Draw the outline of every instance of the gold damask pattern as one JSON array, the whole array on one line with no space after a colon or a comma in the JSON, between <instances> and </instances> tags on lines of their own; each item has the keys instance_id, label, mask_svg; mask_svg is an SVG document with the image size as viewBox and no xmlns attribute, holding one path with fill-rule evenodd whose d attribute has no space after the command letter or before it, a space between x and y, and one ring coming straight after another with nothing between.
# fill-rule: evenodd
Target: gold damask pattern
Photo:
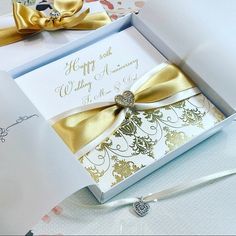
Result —
<instances>
[{"instance_id":1,"label":"gold damask pattern","mask_svg":"<svg viewBox=\"0 0 236 236\"><path fill-rule=\"evenodd\" d=\"M111 186L113 186L122 181L133 174L134 173L141 169L144 166L139 167L132 162L133 161L120 160L116 157L112 159L116 162L115 163L112 167L113 167L112 175L115 177L115 182L113 182Z\"/></svg>"},{"instance_id":2,"label":"gold damask pattern","mask_svg":"<svg viewBox=\"0 0 236 236\"><path fill-rule=\"evenodd\" d=\"M172 130L168 127L165 127L163 128L166 133L165 138L165 144L167 145L168 149L169 150L165 152L167 153L176 149L182 145L184 144L191 139L191 138L187 136L184 132L180 131Z\"/></svg>"},{"instance_id":3,"label":"gold damask pattern","mask_svg":"<svg viewBox=\"0 0 236 236\"><path fill-rule=\"evenodd\" d=\"M204 118L205 112L201 112L198 108L192 109L185 109L183 108L184 110L181 118L185 124L185 125L189 126L187 125L194 125L199 127L200 128L204 128L203 125L203 121L202 123L203 119L202 120L203 116Z\"/></svg>"},{"instance_id":4,"label":"gold damask pattern","mask_svg":"<svg viewBox=\"0 0 236 236\"><path fill-rule=\"evenodd\" d=\"M92 167L91 165L90 167L86 167L86 169L94 180L98 183L100 178L104 175L105 172L103 171L104 170L100 171L95 167L97 166Z\"/></svg>"},{"instance_id":5,"label":"gold damask pattern","mask_svg":"<svg viewBox=\"0 0 236 236\"><path fill-rule=\"evenodd\" d=\"M224 116L210 101L201 94L188 99L184 100L171 105L156 109L141 112L135 111L131 111L118 129L107 139L86 155L80 158L81 163L87 170L103 191L105 191L129 177L146 166L150 165L155 161L162 158L168 153L178 148L189 141L195 136L201 134L204 130L212 127L217 123L223 120Z\"/></svg>"}]
</instances>

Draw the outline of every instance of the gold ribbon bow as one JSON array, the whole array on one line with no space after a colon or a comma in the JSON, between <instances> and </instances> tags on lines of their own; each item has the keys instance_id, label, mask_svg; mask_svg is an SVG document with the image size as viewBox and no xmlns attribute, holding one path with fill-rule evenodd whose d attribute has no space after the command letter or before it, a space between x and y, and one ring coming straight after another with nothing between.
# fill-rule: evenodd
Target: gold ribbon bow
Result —
<instances>
[{"instance_id":1,"label":"gold ribbon bow","mask_svg":"<svg viewBox=\"0 0 236 236\"><path fill-rule=\"evenodd\" d=\"M88 9L79 14L79 12L83 6L83 0L54 0L54 8L49 17L40 12L32 9L21 4L13 1L13 15L15 22L16 26L3 29L0 29L0 46L3 46L20 41L31 35L45 31L54 31L63 29L78 30L91 30L96 29L105 25L111 22L110 18L108 16L105 12L99 13L89 14L90 10Z\"/></svg>"},{"instance_id":2,"label":"gold ribbon bow","mask_svg":"<svg viewBox=\"0 0 236 236\"><path fill-rule=\"evenodd\" d=\"M141 103L154 103L165 99L185 90L195 87L195 84L189 79L174 65L166 65L165 67L153 75L136 91L134 93L127 91L122 95L116 96L114 104L89 110L66 116L60 119L53 124L53 128L69 147L74 154L98 137L111 126L116 120L119 114L122 110L127 108L136 109L136 106Z\"/></svg>"}]
</instances>

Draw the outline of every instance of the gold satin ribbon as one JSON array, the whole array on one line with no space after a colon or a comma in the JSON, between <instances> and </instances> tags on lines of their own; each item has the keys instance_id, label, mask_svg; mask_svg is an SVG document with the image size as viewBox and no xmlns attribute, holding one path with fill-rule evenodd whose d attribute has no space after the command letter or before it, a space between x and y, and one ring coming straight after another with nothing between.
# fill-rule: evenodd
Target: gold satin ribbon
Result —
<instances>
[{"instance_id":1,"label":"gold satin ribbon","mask_svg":"<svg viewBox=\"0 0 236 236\"><path fill-rule=\"evenodd\" d=\"M102 107L81 112L68 116L59 120L54 123L53 127L57 133L64 141L74 154L98 137L114 123L122 109L124 108L116 104L105 107ZM157 102L172 96L182 91L195 87L195 84L182 73L176 66L172 65L167 65L161 70L155 74L137 90L134 94L135 99L135 103L152 103Z\"/></svg>"},{"instance_id":2,"label":"gold satin ribbon","mask_svg":"<svg viewBox=\"0 0 236 236\"><path fill-rule=\"evenodd\" d=\"M32 9L17 2L13 2L13 15L15 22L16 26L3 29L0 29L0 46L3 46L20 41L30 36L43 31L54 31L63 29L78 30L91 30L96 29L105 25L111 22L110 18L108 16L105 12L99 13L89 14L90 10L88 9L81 13L77 13L83 8L83 0L54 0L54 12L60 13L58 17L49 17L38 11Z\"/></svg>"}]
</instances>

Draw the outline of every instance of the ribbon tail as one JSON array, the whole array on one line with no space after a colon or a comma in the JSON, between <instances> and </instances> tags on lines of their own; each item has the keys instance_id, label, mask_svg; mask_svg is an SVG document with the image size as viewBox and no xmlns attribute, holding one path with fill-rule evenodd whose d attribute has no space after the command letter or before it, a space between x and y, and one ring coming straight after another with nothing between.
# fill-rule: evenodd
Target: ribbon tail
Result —
<instances>
[{"instance_id":1,"label":"ribbon tail","mask_svg":"<svg viewBox=\"0 0 236 236\"><path fill-rule=\"evenodd\" d=\"M0 29L0 47L15 43L23 40L30 36L34 35L35 34L39 32L28 33L24 34L19 33L16 27L8 27L10 28Z\"/></svg>"},{"instance_id":2,"label":"ribbon tail","mask_svg":"<svg viewBox=\"0 0 236 236\"><path fill-rule=\"evenodd\" d=\"M77 16L76 17L72 17L64 18L63 21L64 21L63 23L63 27L66 29L77 29L76 26L80 23L87 17L90 12L90 9L89 8Z\"/></svg>"},{"instance_id":3,"label":"ribbon tail","mask_svg":"<svg viewBox=\"0 0 236 236\"><path fill-rule=\"evenodd\" d=\"M68 1L62 0L54 0L53 4L55 9L62 13L63 13L64 16L71 16L80 11L83 6L83 0L72 0Z\"/></svg>"},{"instance_id":4,"label":"ribbon tail","mask_svg":"<svg viewBox=\"0 0 236 236\"><path fill-rule=\"evenodd\" d=\"M77 113L61 119L55 122L53 126L54 129L57 133L63 140L74 154L75 154L80 150L84 148L89 144L90 144L89 150L85 154L91 150L91 145L91 141L95 140L103 134L109 127L113 125L122 109L115 105L111 105L113 106L102 108L98 108L91 110L86 111ZM102 140L95 144L97 145L92 145L94 147L99 144ZM108 136L106 135L103 139L104 139Z\"/></svg>"},{"instance_id":5,"label":"ribbon tail","mask_svg":"<svg viewBox=\"0 0 236 236\"><path fill-rule=\"evenodd\" d=\"M106 25L112 22L108 15L104 12L100 13L96 13L87 15L80 23L70 29L83 30L94 30Z\"/></svg>"}]
</instances>

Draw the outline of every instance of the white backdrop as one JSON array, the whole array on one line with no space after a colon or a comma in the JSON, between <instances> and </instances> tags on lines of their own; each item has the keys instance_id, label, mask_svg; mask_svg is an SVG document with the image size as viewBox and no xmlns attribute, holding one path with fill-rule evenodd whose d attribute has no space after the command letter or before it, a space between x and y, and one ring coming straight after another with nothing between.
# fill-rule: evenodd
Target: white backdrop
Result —
<instances>
[{"instance_id":1,"label":"white backdrop","mask_svg":"<svg viewBox=\"0 0 236 236\"><path fill-rule=\"evenodd\" d=\"M157 204L152 204L150 214L144 218L138 218L130 212L129 208L125 208L112 212L104 212L97 210L80 209L76 207L75 202L79 201L93 203L97 202L88 190L83 190L66 200L60 205L62 212L55 211L51 213L41 222L34 228L34 233L43 235L50 234L110 234L188 234L219 234L236 234L236 177L232 177L199 190L164 201ZM115 198L117 199L127 197L138 196L163 189L171 186L183 181L193 179L219 171L236 167L236 121L227 128L186 153L164 167L144 179ZM0 14L10 11L10 0L0 0Z\"/></svg>"}]
</instances>

